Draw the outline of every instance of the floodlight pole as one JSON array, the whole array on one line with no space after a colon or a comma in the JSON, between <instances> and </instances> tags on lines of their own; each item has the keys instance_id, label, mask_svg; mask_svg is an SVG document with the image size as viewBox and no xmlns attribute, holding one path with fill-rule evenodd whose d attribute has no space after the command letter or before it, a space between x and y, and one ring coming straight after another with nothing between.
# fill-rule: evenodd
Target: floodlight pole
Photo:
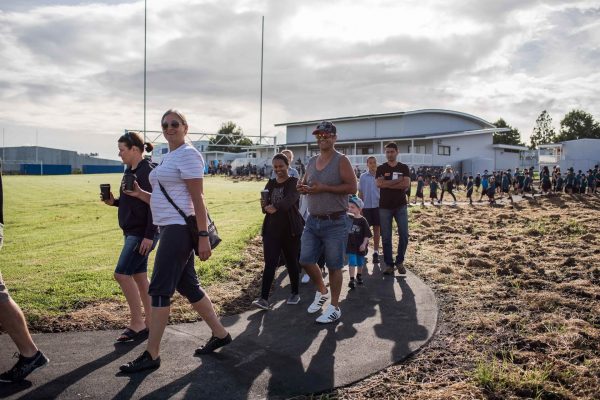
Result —
<instances>
[{"instance_id":1,"label":"floodlight pole","mask_svg":"<svg viewBox=\"0 0 600 400\"><path fill-rule=\"evenodd\" d=\"M263 66L264 44L264 16L262 16L261 42L261 58L260 81L260 102L259 133L259 145L262 141L262 114L263 92Z\"/></svg>"},{"instance_id":2,"label":"floodlight pole","mask_svg":"<svg viewBox=\"0 0 600 400\"><path fill-rule=\"evenodd\" d=\"M144 103L143 118L144 140L144 144L146 141L146 86L147 64L147 0L144 0Z\"/></svg>"}]
</instances>

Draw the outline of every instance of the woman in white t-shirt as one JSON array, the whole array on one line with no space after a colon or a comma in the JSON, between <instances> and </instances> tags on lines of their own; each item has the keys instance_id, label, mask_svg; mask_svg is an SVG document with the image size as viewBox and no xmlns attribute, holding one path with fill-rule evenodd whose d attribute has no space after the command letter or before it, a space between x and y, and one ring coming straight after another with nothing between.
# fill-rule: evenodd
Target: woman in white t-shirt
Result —
<instances>
[{"instance_id":1,"label":"woman in white t-shirt","mask_svg":"<svg viewBox=\"0 0 600 400\"><path fill-rule=\"evenodd\" d=\"M136 359L120 367L121 371L129 373L158 368L160 364L160 342L170 314L170 299L176 290L190 301L191 305L212 330L212 336L206 344L196 350L195 354L207 354L231 342L231 337L218 319L212 303L200 286L194 266L194 246L185 220L167 199L160 187L161 185L172 200L186 215L195 215L200 236L198 246L199 258L203 261L212 256L207 230L207 215L203 192L204 161L200 153L192 146L184 142L189 128L185 116L176 110L171 109L164 114L161 120L162 129L169 146L169 152L160 164L150 174L152 193L142 191L136 183L134 192L124 192L150 204L154 222L160 229L160 239L149 289L152 302L152 314L149 336L146 351Z\"/></svg>"}]
</instances>

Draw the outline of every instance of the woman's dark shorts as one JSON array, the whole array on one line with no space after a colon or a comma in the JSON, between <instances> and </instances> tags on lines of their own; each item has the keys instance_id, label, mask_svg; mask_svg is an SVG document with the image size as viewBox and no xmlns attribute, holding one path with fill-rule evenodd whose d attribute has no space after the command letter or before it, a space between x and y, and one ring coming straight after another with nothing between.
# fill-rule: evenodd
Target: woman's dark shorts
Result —
<instances>
[{"instance_id":1,"label":"woman's dark shorts","mask_svg":"<svg viewBox=\"0 0 600 400\"><path fill-rule=\"evenodd\" d=\"M379 208L363 208L362 213L364 217L367 221L370 227L371 226L380 226Z\"/></svg>"},{"instance_id":2,"label":"woman's dark shorts","mask_svg":"<svg viewBox=\"0 0 600 400\"><path fill-rule=\"evenodd\" d=\"M167 225L160 228L160 240L155 259L154 268L149 288L149 295L153 297L172 297L176 289L183 296L187 298L190 303L194 303L202 299L206 295L200 286L194 266L194 254L192 242L187 225Z\"/></svg>"}]
</instances>

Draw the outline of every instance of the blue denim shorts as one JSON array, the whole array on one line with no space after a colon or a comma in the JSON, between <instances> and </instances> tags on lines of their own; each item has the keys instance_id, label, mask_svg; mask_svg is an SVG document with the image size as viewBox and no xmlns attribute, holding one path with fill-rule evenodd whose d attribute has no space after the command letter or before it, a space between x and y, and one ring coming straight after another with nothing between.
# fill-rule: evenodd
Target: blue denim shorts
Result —
<instances>
[{"instance_id":1,"label":"blue denim shorts","mask_svg":"<svg viewBox=\"0 0 600 400\"><path fill-rule=\"evenodd\" d=\"M147 272L148 260L148 256L144 256L139 253L139 248L141 243L144 238L142 237L130 235L124 235L124 244L114 273L125 275L132 275ZM157 241L157 237L153 241L152 249L154 249Z\"/></svg>"},{"instance_id":2,"label":"blue denim shorts","mask_svg":"<svg viewBox=\"0 0 600 400\"><path fill-rule=\"evenodd\" d=\"M325 263L328 269L341 269L344 265L344 257L346 250L347 239L352 220L345 214L337 219L319 219L309 215L306 221L302 235L301 242L300 264L316 264L322 252L325 257Z\"/></svg>"},{"instance_id":3,"label":"blue denim shorts","mask_svg":"<svg viewBox=\"0 0 600 400\"><path fill-rule=\"evenodd\" d=\"M348 265L351 267L357 267L362 268L365 264L365 256L356 254L354 253L349 253L347 254L348 260Z\"/></svg>"}]
</instances>

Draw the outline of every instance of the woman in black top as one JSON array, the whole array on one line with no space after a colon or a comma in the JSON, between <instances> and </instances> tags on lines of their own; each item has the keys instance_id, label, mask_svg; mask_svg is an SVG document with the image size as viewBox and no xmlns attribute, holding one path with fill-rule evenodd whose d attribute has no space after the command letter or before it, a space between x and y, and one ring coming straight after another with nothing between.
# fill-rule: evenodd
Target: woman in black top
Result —
<instances>
[{"instance_id":1,"label":"woman in black top","mask_svg":"<svg viewBox=\"0 0 600 400\"><path fill-rule=\"evenodd\" d=\"M261 205L265 216L262 228L263 244L265 266L263 272L261 297L252 302L253 306L263 309L269 309L268 299L281 252L283 252L286 261L286 265L291 283L291 296L287 299L287 304L298 304L300 300L298 293L299 279L299 268L298 261L301 235L303 230L303 219L299 212L299 194L296 188L298 180L288 175L289 160L282 154L277 154L273 157L272 164L276 177L269 180L265 187L269 192L267 201L261 200Z\"/></svg>"},{"instance_id":2,"label":"woman in black top","mask_svg":"<svg viewBox=\"0 0 600 400\"><path fill-rule=\"evenodd\" d=\"M127 301L130 311L130 323L116 341L120 342L143 338L148 335L148 328L150 321L150 298L148 294L149 284L147 274L148 257L157 242L157 229L152 220L152 216L149 205L138 199L130 196L123 196L121 186L120 191L121 196L115 200L111 192L109 199L103 201L108 205L118 207L118 221L124 235L124 244L114 274L115 279L119 284ZM133 174L142 189L152 191L148 176L153 167L150 162L143 157L144 150L150 152L153 148L152 143L144 143L140 135L135 132L127 132L118 139L119 156L127 167L125 174ZM141 303L144 308L146 319L143 318Z\"/></svg>"}]
</instances>

